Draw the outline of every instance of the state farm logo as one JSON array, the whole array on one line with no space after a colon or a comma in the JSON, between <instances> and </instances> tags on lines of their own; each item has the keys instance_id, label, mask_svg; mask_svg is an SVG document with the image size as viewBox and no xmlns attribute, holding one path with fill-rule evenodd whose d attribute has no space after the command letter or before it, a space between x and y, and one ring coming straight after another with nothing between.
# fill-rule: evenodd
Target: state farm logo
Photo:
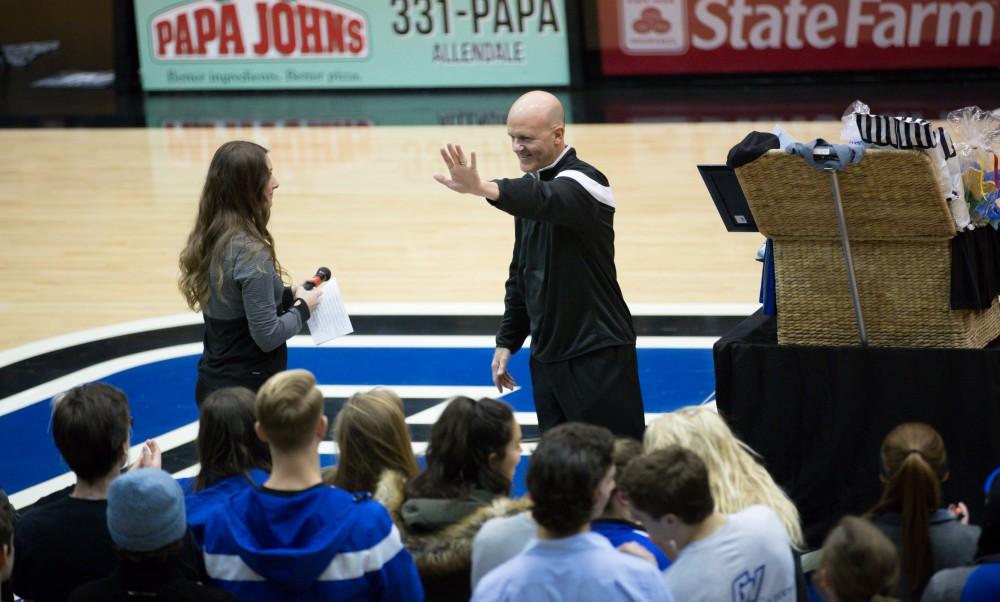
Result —
<instances>
[{"instance_id":1,"label":"state farm logo","mask_svg":"<svg viewBox=\"0 0 1000 602\"><path fill-rule=\"evenodd\" d=\"M681 54L689 51L712 51L717 49L756 50L852 48L886 49L891 48L956 48L977 47L991 49L998 31L997 14L1000 0L946 0L930 3L918 3L907 0L617 0L620 11L619 45L625 54Z\"/></svg>"},{"instance_id":2,"label":"state farm logo","mask_svg":"<svg viewBox=\"0 0 1000 602\"><path fill-rule=\"evenodd\" d=\"M629 54L680 54L686 52L688 47L688 31L686 19L686 0L619 0L622 28L620 39L622 50Z\"/></svg>"},{"instance_id":3,"label":"state farm logo","mask_svg":"<svg viewBox=\"0 0 1000 602\"><path fill-rule=\"evenodd\" d=\"M150 21L148 30L154 58L167 61L199 60L316 58L331 59L360 59L368 56L370 43L366 16L356 11L324 0L198 0L160 12Z\"/></svg>"},{"instance_id":4,"label":"state farm logo","mask_svg":"<svg viewBox=\"0 0 1000 602\"><path fill-rule=\"evenodd\" d=\"M632 27L637 33L642 34L651 32L662 33L668 33L671 28L670 22L665 19L659 9L654 7L642 9L641 18L632 23Z\"/></svg>"}]
</instances>

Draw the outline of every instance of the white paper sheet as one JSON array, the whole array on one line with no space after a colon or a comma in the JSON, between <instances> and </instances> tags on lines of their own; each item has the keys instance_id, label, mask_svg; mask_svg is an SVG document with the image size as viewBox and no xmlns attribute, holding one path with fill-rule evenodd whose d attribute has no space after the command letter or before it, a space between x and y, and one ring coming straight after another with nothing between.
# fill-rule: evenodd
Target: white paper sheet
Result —
<instances>
[{"instance_id":1,"label":"white paper sheet","mask_svg":"<svg viewBox=\"0 0 1000 602\"><path fill-rule=\"evenodd\" d=\"M317 307L311 314L307 323L312 337L316 345L321 345L333 339L353 332L353 328L335 278L331 278L322 288L323 294Z\"/></svg>"}]
</instances>

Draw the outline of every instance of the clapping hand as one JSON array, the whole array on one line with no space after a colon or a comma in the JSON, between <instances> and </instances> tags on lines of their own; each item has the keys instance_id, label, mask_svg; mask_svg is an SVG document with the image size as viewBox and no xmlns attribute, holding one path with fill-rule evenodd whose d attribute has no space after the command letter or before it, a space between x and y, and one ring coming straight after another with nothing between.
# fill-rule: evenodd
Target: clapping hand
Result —
<instances>
[{"instance_id":1,"label":"clapping hand","mask_svg":"<svg viewBox=\"0 0 1000 602\"><path fill-rule=\"evenodd\" d=\"M157 442L152 439L147 439L142 446L140 452L139 456L129 469L130 471L142 468L162 468L162 451Z\"/></svg>"}]
</instances>

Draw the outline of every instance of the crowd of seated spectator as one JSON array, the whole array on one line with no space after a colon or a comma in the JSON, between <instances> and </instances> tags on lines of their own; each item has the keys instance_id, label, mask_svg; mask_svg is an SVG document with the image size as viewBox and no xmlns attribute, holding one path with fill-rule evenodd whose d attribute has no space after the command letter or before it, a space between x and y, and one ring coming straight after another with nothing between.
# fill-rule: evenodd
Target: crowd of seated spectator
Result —
<instances>
[{"instance_id":1,"label":"crowd of seated spectator","mask_svg":"<svg viewBox=\"0 0 1000 602\"><path fill-rule=\"evenodd\" d=\"M512 516L494 518L484 524L474 538L472 556L472 587L476 586L483 576L519 553L537 533L538 526L529 510ZM630 542L642 546L653 556L660 570L664 570L670 562L662 551L655 545L641 526L633 520L623 492L615 485L599 515L590 522L591 531L606 538L612 546L619 547ZM638 441L627 438L619 438L614 441L612 456L616 475L620 475L631 460L642 454L642 446Z\"/></svg>"},{"instance_id":2,"label":"crowd of seated spectator","mask_svg":"<svg viewBox=\"0 0 1000 602\"><path fill-rule=\"evenodd\" d=\"M232 595L193 580L179 569L177 561L183 549L187 526L183 491L178 483L167 473L158 468L142 468L116 478L109 487L107 498L107 526L117 554L117 564L108 576L85 584L75 589L69 598L69 602L123 602L140 598L155 598L188 602L225 602L237 600Z\"/></svg>"},{"instance_id":3,"label":"crowd of seated spectator","mask_svg":"<svg viewBox=\"0 0 1000 602\"><path fill-rule=\"evenodd\" d=\"M107 523L108 491L128 461L132 420L127 397L120 389L104 383L92 383L76 387L56 397L53 401L51 428L53 439L63 459L74 473L76 481L69 494L40 504L18 520L14 531L12 584L13 593L26 600L41 602L66 600L77 587L109 575L117 564L117 552ZM205 580L205 569L200 552L185 525L180 551L170 559L185 578L197 581ZM160 450L155 441L147 440L142 446L139 458L129 469L159 468L162 460Z\"/></svg>"},{"instance_id":4,"label":"crowd of seated spectator","mask_svg":"<svg viewBox=\"0 0 1000 602\"><path fill-rule=\"evenodd\" d=\"M660 417L647 428L643 442L615 438L603 427L571 422L545 431L529 459L526 497L512 498L513 478L522 454L521 429L509 404L493 399L451 398L432 428L422 471L413 450L401 398L382 387L354 394L337 414L332 430L338 456L335 466L321 472L318 445L331 434L322 396L310 372L290 369L269 379L256 394L240 387L215 391L200 407L197 476L176 480L161 470L162 456L155 441L145 441L135 463L128 464L132 418L125 393L103 382L79 386L54 398L51 428L56 447L77 478L68 494L44 499L20 518L0 490L0 581L24 600L124 600L138 597L171 600L325 600L626 601L805 600L807 590L798 561L805 547L797 510L751 450L736 438L720 415L708 407L686 407ZM930 425L905 422L886 435L879 455L883 492L863 517L844 516L825 538L812 581L819 598L832 602L871 601L975 602L1000 599L1000 478L988 478L982 528L970 524L965 504L944 505L940 488L949 475L944 440Z\"/></svg>"},{"instance_id":5,"label":"crowd of seated spectator","mask_svg":"<svg viewBox=\"0 0 1000 602\"><path fill-rule=\"evenodd\" d=\"M606 538L591 531L589 524L603 512L615 486L615 466L612 459L613 435L606 428L578 423L567 423L546 431L533 454L527 477L527 487L533 503L531 513L537 526L537 533L520 552L485 575L476 587L472 601L571 600L603 602L657 600L672 602L673 598L655 565L617 551Z\"/></svg>"}]
</instances>

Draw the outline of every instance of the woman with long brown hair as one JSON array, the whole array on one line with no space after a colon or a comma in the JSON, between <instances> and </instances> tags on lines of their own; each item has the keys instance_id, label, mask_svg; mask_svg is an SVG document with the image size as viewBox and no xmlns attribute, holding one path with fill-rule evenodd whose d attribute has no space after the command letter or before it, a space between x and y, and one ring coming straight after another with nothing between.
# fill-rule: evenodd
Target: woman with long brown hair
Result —
<instances>
[{"instance_id":1,"label":"woman with long brown hair","mask_svg":"<svg viewBox=\"0 0 1000 602\"><path fill-rule=\"evenodd\" d=\"M950 509L942 508L941 483L948 478L947 457L944 442L936 430L924 423L903 423L892 430L883 441L880 452L881 470L880 478L884 484L881 499L866 515L896 546L900 556L901 571L898 596L903 600L918 600L932 575L938 570L969 564L973 561L980 529L962 522L968 516L960 517Z\"/></svg>"},{"instance_id":2,"label":"woman with long brown hair","mask_svg":"<svg viewBox=\"0 0 1000 602\"><path fill-rule=\"evenodd\" d=\"M509 497L516 468L521 458L521 429L510 406L503 401L487 398L476 400L460 396L452 398L431 429L426 458L426 469L405 485L405 501L399 511L403 522L404 542L412 555L424 585L427 600L468 600L471 596L471 563L473 539L483 524L490 518L513 515L528 509L531 503L526 499L514 500Z\"/></svg>"},{"instance_id":3,"label":"woman with long brown hair","mask_svg":"<svg viewBox=\"0 0 1000 602\"><path fill-rule=\"evenodd\" d=\"M376 499L391 509L398 509L402 502L402 491L407 481L420 473L412 448L412 442L406 425L402 399L393 391L386 388L376 388L365 392L359 392L350 397L337 415L333 428L333 437L337 444L339 458L336 466L324 471L324 482L352 492L371 492ZM395 522L401 524L397 510L391 513Z\"/></svg>"},{"instance_id":4,"label":"woman with long brown hair","mask_svg":"<svg viewBox=\"0 0 1000 602\"><path fill-rule=\"evenodd\" d=\"M218 390L208 396L200 409L199 430L196 442L199 464L199 473L193 480L191 491L195 494L232 477L239 476L252 485L264 482L271 467L271 458L268 446L256 435L254 410L255 394L248 389L240 387L231 387Z\"/></svg>"},{"instance_id":5,"label":"woman with long brown hair","mask_svg":"<svg viewBox=\"0 0 1000 602\"><path fill-rule=\"evenodd\" d=\"M243 386L256 391L270 376L287 368L287 340L299 332L318 302L321 289L306 290L302 287L285 286L286 275L276 257L273 239L268 227L274 191L278 186L267 150L253 142L233 141L222 145L213 156L200 199L197 219L179 259L180 273L178 284L190 308L202 311L205 323L204 352L199 364L195 397L199 405L211 391L228 386Z\"/></svg>"},{"instance_id":6,"label":"woman with long brown hair","mask_svg":"<svg viewBox=\"0 0 1000 602\"><path fill-rule=\"evenodd\" d=\"M188 523L199 542L205 519L211 511L234 494L248 487L259 486L267 480L271 467L270 448L256 435L254 407L255 393L243 387L228 387L214 391L208 395L200 407L199 427L196 445L200 465L198 475L189 479L178 479L185 494L185 503Z\"/></svg>"}]
</instances>

